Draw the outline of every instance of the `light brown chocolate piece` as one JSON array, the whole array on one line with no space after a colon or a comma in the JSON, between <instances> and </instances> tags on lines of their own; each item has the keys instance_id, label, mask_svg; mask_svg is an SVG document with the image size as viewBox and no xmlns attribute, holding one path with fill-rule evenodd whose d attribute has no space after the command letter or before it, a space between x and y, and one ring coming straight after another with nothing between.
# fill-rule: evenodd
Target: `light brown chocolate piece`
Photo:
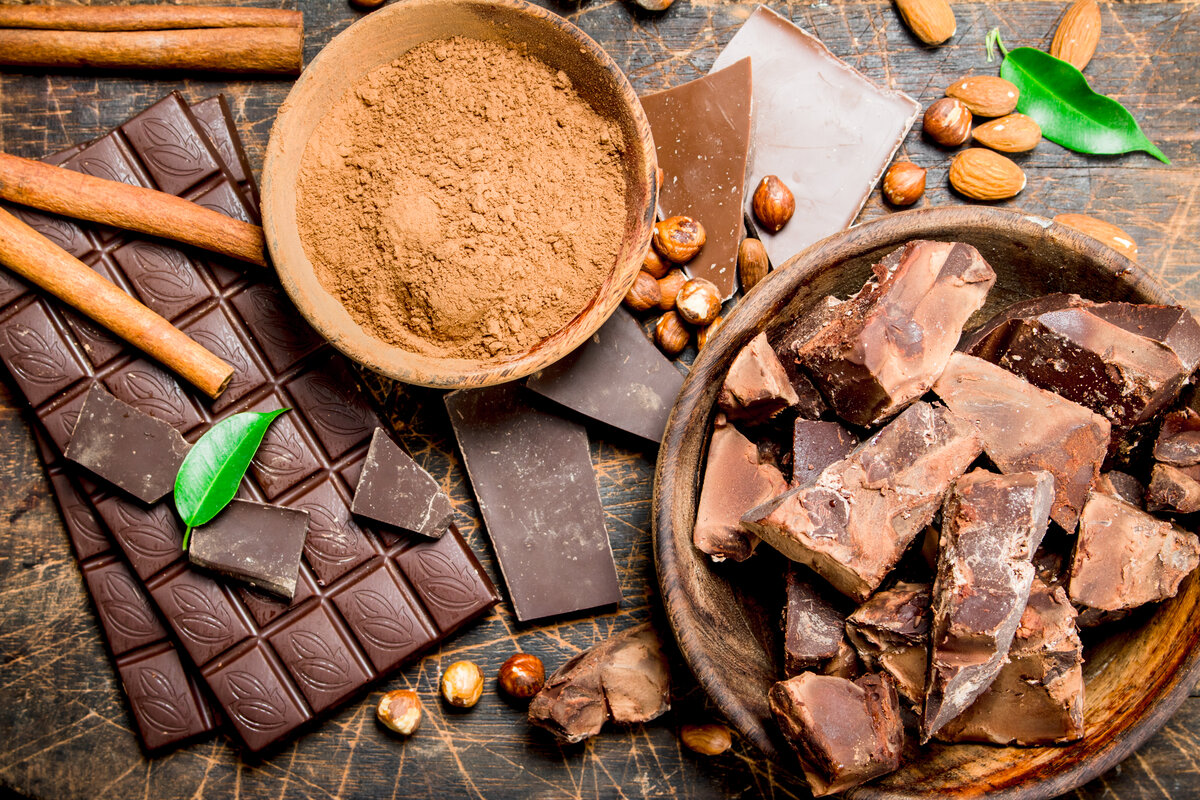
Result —
<instances>
[{"instance_id":1,"label":"light brown chocolate piece","mask_svg":"<svg viewBox=\"0 0 1200 800\"><path fill-rule=\"evenodd\" d=\"M1179 467L1187 467L1200 465L1200 415L1191 407L1170 412L1163 417L1159 433L1154 445L1153 454L1156 461Z\"/></svg>"},{"instance_id":2,"label":"light brown chocolate piece","mask_svg":"<svg viewBox=\"0 0 1200 800\"><path fill-rule=\"evenodd\" d=\"M717 404L731 420L762 421L799 402L799 398L775 352L769 343L765 333L759 333L746 345L735 356L717 397Z\"/></svg>"},{"instance_id":3,"label":"light brown chocolate piece","mask_svg":"<svg viewBox=\"0 0 1200 800\"><path fill-rule=\"evenodd\" d=\"M836 657L843 642L846 617L814 583L814 576L796 564L789 564L786 579L786 601L784 617L784 638L785 674L791 676Z\"/></svg>"},{"instance_id":4,"label":"light brown chocolate piece","mask_svg":"<svg viewBox=\"0 0 1200 800\"><path fill-rule=\"evenodd\" d=\"M931 588L929 584L900 582L890 589L877 592L847 619L846 632L867 670L886 673L895 680L898 693L919 709L924 700L929 650Z\"/></svg>"},{"instance_id":5,"label":"light brown chocolate piece","mask_svg":"<svg viewBox=\"0 0 1200 800\"><path fill-rule=\"evenodd\" d=\"M1145 499L1146 506L1149 511L1173 510L1182 513L1192 513L1200 511L1200 482L1195 479L1182 469L1168 464L1158 463L1153 466L1150 483L1146 490Z\"/></svg>"}]
</instances>

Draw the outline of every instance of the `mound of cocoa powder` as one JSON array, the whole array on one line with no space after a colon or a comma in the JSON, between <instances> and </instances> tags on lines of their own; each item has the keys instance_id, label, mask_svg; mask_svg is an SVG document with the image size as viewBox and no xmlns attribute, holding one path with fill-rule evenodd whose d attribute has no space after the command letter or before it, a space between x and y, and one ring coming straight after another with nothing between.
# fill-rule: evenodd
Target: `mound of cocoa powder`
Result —
<instances>
[{"instance_id":1,"label":"mound of cocoa powder","mask_svg":"<svg viewBox=\"0 0 1200 800\"><path fill-rule=\"evenodd\" d=\"M619 128L596 113L575 92L567 75L500 43L456 38L427 43L370 72L332 106L316 127L302 157L296 213L302 242L321 283L367 331L388 343L429 356L483 358L520 352L560 329L583 309L615 265L625 220L625 186L619 166L624 143Z\"/></svg>"}]
</instances>

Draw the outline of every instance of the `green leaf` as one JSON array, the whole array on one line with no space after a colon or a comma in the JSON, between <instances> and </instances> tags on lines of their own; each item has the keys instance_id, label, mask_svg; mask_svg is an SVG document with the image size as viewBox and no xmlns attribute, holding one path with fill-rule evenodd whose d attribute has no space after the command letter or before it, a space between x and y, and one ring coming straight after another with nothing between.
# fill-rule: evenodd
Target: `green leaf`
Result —
<instances>
[{"instance_id":1,"label":"green leaf","mask_svg":"<svg viewBox=\"0 0 1200 800\"><path fill-rule=\"evenodd\" d=\"M1070 150L1087 154L1118 154L1142 150L1169 165L1169 160L1145 135L1132 115L1116 100L1093 91L1080 71L1070 64L1042 51L1027 47L1006 50L996 29L986 39L990 56L993 44L998 44L1005 57L999 75L1017 86L1021 92L1016 109L1034 119L1040 126L1046 138Z\"/></svg>"},{"instance_id":2,"label":"green leaf","mask_svg":"<svg viewBox=\"0 0 1200 800\"><path fill-rule=\"evenodd\" d=\"M244 475L260 445L268 428L277 417L291 409L281 409L259 413L249 412L236 414L215 424L198 440L185 457L176 476L174 498L177 510L188 529L185 534L183 548L187 548L191 529L209 522L233 499Z\"/></svg>"}]
</instances>

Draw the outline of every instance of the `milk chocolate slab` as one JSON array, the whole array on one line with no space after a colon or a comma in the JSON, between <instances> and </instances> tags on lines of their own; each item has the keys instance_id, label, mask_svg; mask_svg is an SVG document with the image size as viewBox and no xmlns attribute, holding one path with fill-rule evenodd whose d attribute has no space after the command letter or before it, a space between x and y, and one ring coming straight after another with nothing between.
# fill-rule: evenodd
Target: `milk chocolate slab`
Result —
<instances>
[{"instance_id":1,"label":"milk chocolate slab","mask_svg":"<svg viewBox=\"0 0 1200 800\"><path fill-rule=\"evenodd\" d=\"M844 639L845 615L814 583L814 576L792 563L787 570L785 587L784 640L785 674L792 676L806 669L817 666L837 656Z\"/></svg>"},{"instance_id":2,"label":"milk chocolate slab","mask_svg":"<svg viewBox=\"0 0 1200 800\"><path fill-rule=\"evenodd\" d=\"M737 353L717 395L717 404L731 420L744 420L752 422L761 422L798 403L799 398L775 352L769 343L765 333L759 333Z\"/></svg>"},{"instance_id":3,"label":"milk chocolate slab","mask_svg":"<svg viewBox=\"0 0 1200 800\"><path fill-rule=\"evenodd\" d=\"M743 435L719 413L710 439L703 482L693 532L693 542L698 549L718 560L743 561L751 556L760 539L741 526L741 515L787 490L787 484L778 468L762 459L758 447Z\"/></svg>"},{"instance_id":4,"label":"milk chocolate slab","mask_svg":"<svg viewBox=\"0 0 1200 800\"><path fill-rule=\"evenodd\" d=\"M1032 558L1046 531L1053 499L1053 477L1045 471L1000 475L979 469L959 478L945 503L938 566L933 592L930 668L920 735L923 743L972 704L991 684L1004 664L1027 601L1035 573Z\"/></svg>"},{"instance_id":5,"label":"milk chocolate slab","mask_svg":"<svg viewBox=\"0 0 1200 800\"><path fill-rule=\"evenodd\" d=\"M793 426L793 466L791 488L803 486L815 479L826 467L847 456L860 443L856 436L837 422L816 420L796 419Z\"/></svg>"},{"instance_id":6,"label":"milk chocolate slab","mask_svg":"<svg viewBox=\"0 0 1200 800\"><path fill-rule=\"evenodd\" d=\"M775 174L791 189L797 202L793 218L777 233L758 230L773 265L778 267L808 245L850 226L921 111L918 103L901 92L882 88L841 60L817 39L766 7L758 7L715 60L710 75L750 56L753 72L754 131L751 142L751 156L744 183L747 211L754 189L766 175Z\"/></svg>"},{"instance_id":7,"label":"milk chocolate slab","mask_svg":"<svg viewBox=\"0 0 1200 800\"><path fill-rule=\"evenodd\" d=\"M434 538L440 538L454 520L452 503L434 478L393 442L381 428L376 428L354 493L351 509L354 513L365 518Z\"/></svg>"},{"instance_id":8,"label":"milk chocolate slab","mask_svg":"<svg viewBox=\"0 0 1200 800\"><path fill-rule=\"evenodd\" d=\"M1200 482L1182 469L1167 464L1157 463L1152 467L1151 478L1145 494L1145 502L1147 510L1154 512L1165 510L1172 510L1187 514L1200 511Z\"/></svg>"},{"instance_id":9,"label":"milk chocolate slab","mask_svg":"<svg viewBox=\"0 0 1200 800\"><path fill-rule=\"evenodd\" d=\"M93 384L85 396L65 456L146 503L154 503L173 490L177 472L190 446L175 428L115 398L99 384Z\"/></svg>"},{"instance_id":10,"label":"milk chocolate slab","mask_svg":"<svg viewBox=\"0 0 1200 800\"><path fill-rule=\"evenodd\" d=\"M683 381L682 374L647 337L634 317L623 308L618 308L605 324L572 354L531 376L526 383L529 389L581 414L656 443L662 439L667 419Z\"/></svg>"},{"instance_id":11,"label":"milk chocolate slab","mask_svg":"<svg viewBox=\"0 0 1200 800\"><path fill-rule=\"evenodd\" d=\"M664 171L664 182L658 195L659 205L665 216L684 215L698 220L705 228L708 240L686 269L690 275L710 280L717 286L723 300L732 296L737 287L736 257L743 230L743 198L752 126L752 66L748 57L701 78L660 92L640 97L655 141L659 167Z\"/></svg>"},{"instance_id":12,"label":"milk chocolate slab","mask_svg":"<svg viewBox=\"0 0 1200 800\"><path fill-rule=\"evenodd\" d=\"M1168 412L1163 418L1160 429L1153 448L1153 456L1156 461L1178 467L1187 467L1200 465L1200 415L1190 407Z\"/></svg>"},{"instance_id":13,"label":"milk chocolate slab","mask_svg":"<svg viewBox=\"0 0 1200 800\"><path fill-rule=\"evenodd\" d=\"M931 588L927 583L901 582L889 589L878 591L847 618L846 632L866 670L887 674L894 680L899 694L917 707L923 706L929 655Z\"/></svg>"},{"instance_id":14,"label":"milk chocolate slab","mask_svg":"<svg viewBox=\"0 0 1200 800\"><path fill-rule=\"evenodd\" d=\"M581 425L538 408L524 386L507 384L483 389L460 390L445 395L445 402L456 438L519 621L526 621L618 604L621 595L585 431Z\"/></svg>"},{"instance_id":15,"label":"milk chocolate slab","mask_svg":"<svg viewBox=\"0 0 1200 800\"><path fill-rule=\"evenodd\" d=\"M1101 493L1092 493L1080 517L1078 538L1072 560L1068 592L1072 602L1103 611L1118 611L1173 597L1182 580L1200 564L1200 542L1195 535L1168 521L1161 520L1129 504Z\"/></svg>"},{"instance_id":16,"label":"milk chocolate slab","mask_svg":"<svg viewBox=\"0 0 1200 800\"><path fill-rule=\"evenodd\" d=\"M875 276L860 291L833 309L827 320L810 338L796 340L792 346L797 362L809 372L838 415L855 424L869 427L889 418L926 392L940 375L957 344L968 317L982 306L996 275L974 247L960 243L913 241L892 252L873 268Z\"/></svg>"},{"instance_id":17,"label":"milk chocolate slab","mask_svg":"<svg viewBox=\"0 0 1200 800\"><path fill-rule=\"evenodd\" d=\"M308 528L308 512L235 499L210 522L193 530L188 551L191 563L236 579L289 600L295 595L302 552Z\"/></svg>"},{"instance_id":18,"label":"milk chocolate slab","mask_svg":"<svg viewBox=\"0 0 1200 800\"><path fill-rule=\"evenodd\" d=\"M932 389L950 409L976 426L983 441L984 450L1001 472L1007 473L1046 470L1055 477L1055 501L1050 517L1067 531L1073 531L1090 490L1098 478L1109 444L1110 424L1107 419L1084 407L1050 392L1040 389L1002 368L981 359L956 352Z\"/></svg>"},{"instance_id":19,"label":"milk chocolate slab","mask_svg":"<svg viewBox=\"0 0 1200 800\"><path fill-rule=\"evenodd\" d=\"M811 483L788 492L744 514L743 525L792 560L806 564L845 595L862 602L876 590L916 536L930 523L955 478L962 474L983 448L971 423L940 406L917 401L843 460L831 464Z\"/></svg>"}]
</instances>

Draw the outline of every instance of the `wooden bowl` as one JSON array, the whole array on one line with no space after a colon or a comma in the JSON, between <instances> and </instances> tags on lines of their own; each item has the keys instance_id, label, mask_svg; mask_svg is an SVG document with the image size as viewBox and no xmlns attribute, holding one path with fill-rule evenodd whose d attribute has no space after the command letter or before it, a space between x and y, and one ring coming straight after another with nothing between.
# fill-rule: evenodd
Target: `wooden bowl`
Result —
<instances>
[{"instance_id":1,"label":"wooden bowl","mask_svg":"<svg viewBox=\"0 0 1200 800\"><path fill-rule=\"evenodd\" d=\"M523 377L562 358L584 342L614 311L637 275L651 236L654 219L656 158L650 128L637 96L619 67L595 42L570 22L544 9L519 0L403 0L367 15L333 38L305 70L283 104L271 132L263 175L263 217L268 247L283 287L308 322L344 354L373 370L408 383L447 388L490 385ZM566 326L523 353L490 359L437 358L416 354L382 341L364 331L318 280L302 245L296 219L296 184L305 145L326 110L367 72L393 60L419 44L455 36L512 43L570 77L577 91L600 115L618 124L628 145L622 162L627 200L623 238L614 267L592 299Z\"/></svg>"},{"instance_id":2,"label":"wooden bowl","mask_svg":"<svg viewBox=\"0 0 1200 800\"><path fill-rule=\"evenodd\" d=\"M976 246L999 276L985 307L968 323L971 328L1013 301L1053 292L1073 292L1097 300L1173 303L1172 297L1133 262L1094 240L1044 219L989 207L947 207L897 213L828 238L796 256L748 293L696 360L670 416L657 466L653 510L656 563L667 614L683 654L703 687L746 738L783 766L794 764L768 710L767 691L781 674L782 561L765 545L748 562L715 564L692 546L691 535L717 390L735 354L757 333L765 330L774 345L787 340L789 331L819 299L830 293L843 298L862 287L872 263L910 239L957 240ZM1116 765L1168 721L1200 676L1200 615L1195 614L1200 585L1194 572L1175 596L1134 624L1086 651L1085 739L1063 747L1016 748L979 745L931 745L924 757L875 782L847 793L853 798L1051 798L1080 785Z\"/></svg>"}]
</instances>

